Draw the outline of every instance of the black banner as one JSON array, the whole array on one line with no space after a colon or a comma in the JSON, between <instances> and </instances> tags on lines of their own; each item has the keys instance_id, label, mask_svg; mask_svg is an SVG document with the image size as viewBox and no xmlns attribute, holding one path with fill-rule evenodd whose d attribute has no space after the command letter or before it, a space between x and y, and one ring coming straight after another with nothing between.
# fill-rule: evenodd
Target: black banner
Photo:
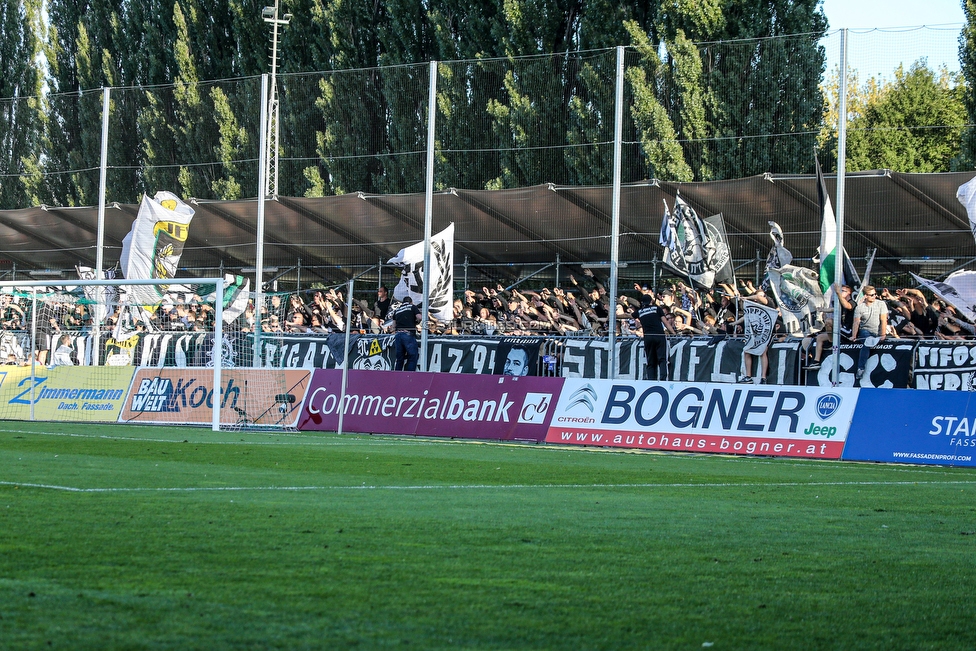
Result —
<instances>
[{"instance_id":1,"label":"black banner","mask_svg":"<svg viewBox=\"0 0 976 651\"><path fill-rule=\"evenodd\" d=\"M843 344L840 348L840 363L839 386L858 386L866 388L909 388L910 378L916 343L910 340L886 339L873 348L865 366L865 373L861 380L857 381L855 375L861 344ZM820 369L806 372L806 386L831 386L831 379L834 355L830 354L825 357Z\"/></svg>"},{"instance_id":2,"label":"black banner","mask_svg":"<svg viewBox=\"0 0 976 651\"><path fill-rule=\"evenodd\" d=\"M609 340L589 337L571 337L563 340L561 372L562 377L578 377L600 379L607 379L609 375ZM644 352L642 339L636 338L617 339L617 370L616 377L620 379L642 379L644 374Z\"/></svg>"},{"instance_id":3,"label":"black banner","mask_svg":"<svg viewBox=\"0 0 976 651\"><path fill-rule=\"evenodd\" d=\"M976 342L954 340L952 341L923 341L918 343L914 361L914 375L913 388L964 391L976 390L974 379L976 375Z\"/></svg>"},{"instance_id":4,"label":"black banner","mask_svg":"<svg viewBox=\"0 0 976 651\"><path fill-rule=\"evenodd\" d=\"M735 382L745 371L743 356L744 340L739 338L717 337L669 338L669 372L671 380L694 382ZM802 344L797 338L780 342L772 342L767 349L768 364L767 383L780 385L798 385L798 352ZM760 374L761 359L756 357L752 371L754 376Z\"/></svg>"},{"instance_id":5,"label":"black banner","mask_svg":"<svg viewBox=\"0 0 976 651\"><path fill-rule=\"evenodd\" d=\"M428 368L433 372L485 374L494 372L498 350L501 339L497 338L447 338L431 337L429 341L428 354Z\"/></svg>"},{"instance_id":6,"label":"black banner","mask_svg":"<svg viewBox=\"0 0 976 651\"><path fill-rule=\"evenodd\" d=\"M673 381L704 382L735 382L745 372L741 356L745 340L725 337L669 337L669 379ZM564 342L562 365L562 377L608 378L609 360L609 340L588 338L567 338ZM769 366L768 379L769 383L794 385L798 383L798 362L799 340L792 339L771 344L768 349ZM638 338L617 339L617 379L645 379L646 358L642 339Z\"/></svg>"}]
</instances>

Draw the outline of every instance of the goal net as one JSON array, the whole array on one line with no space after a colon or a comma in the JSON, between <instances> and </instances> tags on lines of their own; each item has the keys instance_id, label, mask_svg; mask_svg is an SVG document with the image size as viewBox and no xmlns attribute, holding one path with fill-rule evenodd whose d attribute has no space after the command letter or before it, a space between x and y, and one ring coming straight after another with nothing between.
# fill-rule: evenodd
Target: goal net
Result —
<instances>
[{"instance_id":1,"label":"goal net","mask_svg":"<svg viewBox=\"0 0 976 651\"><path fill-rule=\"evenodd\" d=\"M0 282L0 418L15 420L79 421L208 426L217 429L294 429L309 373L254 366L255 339L245 315L253 310L248 293L231 278L200 279L177 285L171 280L104 280Z\"/></svg>"}]
</instances>

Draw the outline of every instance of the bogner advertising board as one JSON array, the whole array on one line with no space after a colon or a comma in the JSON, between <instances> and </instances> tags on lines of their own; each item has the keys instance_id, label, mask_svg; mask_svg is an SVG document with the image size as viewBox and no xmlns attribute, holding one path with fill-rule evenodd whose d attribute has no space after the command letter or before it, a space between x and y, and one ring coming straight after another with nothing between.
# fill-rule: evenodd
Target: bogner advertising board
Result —
<instances>
[{"instance_id":1,"label":"bogner advertising board","mask_svg":"<svg viewBox=\"0 0 976 651\"><path fill-rule=\"evenodd\" d=\"M304 431L334 431L338 428L339 412L343 412L343 430L351 432L401 434L442 437L542 441L545 437L554 402L558 396L562 380L557 378L384 371L349 371L345 396L341 390L341 370L315 370L298 428Z\"/></svg>"},{"instance_id":2,"label":"bogner advertising board","mask_svg":"<svg viewBox=\"0 0 976 651\"><path fill-rule=\"evenodd\" d=\"M207 425L212 423L213 394L212 369L174 368L142 368L136 372L128 398L118 422ZM221 422L245 425L261 425L285 427L294 427L308 386L311 373L305 370L263 369L223 369L221 376Z\"/></svg>"},{"instance_id":3,"label":"bogner advertising board","mask_svg":"<svg viewBox=\"0 0 976 651\"><path fill-rule=\"evenodd\" d=\"M94 422L114 422L123 408L127 391L134 372L133 367L88 367L58 366L50 369L43 366L36 366L33 381L30 367L0 366L0 404L4 419L29 420L33 401L34 419L39 420Z\"/></svg>"},{"instance_id":4,"label":"bogner advertising board","mask_svg":"<svg viewBox=\"0 0 976 651\"><path fill-rule=\"evenodd\" d=\"M841 457L858 397L858 390L847 388L817 388L752 385L668 383L575 379L566 379L545 440L552 443L698 452L837 459Z\"/></svg>"}]
</instances>

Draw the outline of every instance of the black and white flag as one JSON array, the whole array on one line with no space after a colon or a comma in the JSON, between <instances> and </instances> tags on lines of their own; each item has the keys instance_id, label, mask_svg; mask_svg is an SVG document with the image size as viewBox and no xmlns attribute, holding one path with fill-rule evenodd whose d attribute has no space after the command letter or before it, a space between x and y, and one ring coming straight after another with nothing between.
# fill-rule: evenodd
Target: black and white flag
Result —
<instances>
[{"instance_id":1,"label":"black and white flag","mask_svg":"<svg viewBox=\"0 0 976 651\"><path fill-rule=\"evenodd\" d=\"M734 282L730 254L723 216L719 214L703 220L690 205L680 197L676 195L673 213L669 214L666 208L664 219L667 223L662 223L660 242L664 248L663 262L676 273L703 287L712 288L716 282Z\"/></svg>"},{"instance_id":2,"label":"black and white flag","mask_svg":"<svg viewBox=\"0 0 976 651\"><path fill-rule=\"evenodd\" d=\"M975 177L958 188L956 195L957 199L966 209L972 231L975 239L976 237L976 177Z\"/></svg>"},{"instance_id":3,"label":"black and white flag","mask_svg":"<svg viewBox=\"0 0 976 651\"><path fill-rule=\"evenodd\" d=\"M976 271L959 271L949 275L943 282L929 280L912 273L913 278L922 286L928 289L934 294L954 307L970 321L976 322Z\"/></svg>"},{"instance_id":4,"label":"black and white flag","mask_svg":"<svg viewBox=\"0 0 976 651\"><path fill-rule=\"evenodd\" d=\"M794 336L808 333L818 328L821 317L820 312L825 304L818 273L810 269L792 265L792 254L784 245L785 236L778 223L770 221L770 235L773 243L767 259L767 267L766 271L771 291L781 309L781 313L787 332Z\"/></svg>"},{"instance_id":5,"label":"black and white flag","mask_svg":"<svg viewBox=\"0 0 976 651\"><path fill-rule=\"evenodd\" d=\"M441 321L449 321L453 319L453 290L454 274L453 269L454 223L430 239L430 259L431 263L428 311L430 315ZM415 305L422 305L424 290L423 286L424 272L424 241L401 249L396 256L389 260L388 264L401 266L401 275L399 283L394 287L393 296L398 301L410 295Z\"/></svg>"}]
</instances>

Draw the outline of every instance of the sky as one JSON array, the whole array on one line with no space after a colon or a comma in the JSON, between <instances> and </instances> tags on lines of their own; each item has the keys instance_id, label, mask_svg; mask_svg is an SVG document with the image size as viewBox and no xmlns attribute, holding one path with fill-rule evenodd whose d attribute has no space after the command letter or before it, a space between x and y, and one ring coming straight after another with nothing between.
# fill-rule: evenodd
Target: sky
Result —
<instances>
[{"instance_id":1,"label":"sky","mask_svg":"<svg viewBox=\"0 0 976 651\"><path fill-rule=\"evenodd\" d=\"M900 63L907 67L920 58L925 58L930 68L947 67L950 72L958 71L958 36L965 19L960 0L823 0L823 8L829 22L829 32L823 43L826 49L828 75L839 63L841 39L839 29L848 28L848 66L858 71L861 82L871 76L890 77Z\"/></svg>"}]
</instances>

